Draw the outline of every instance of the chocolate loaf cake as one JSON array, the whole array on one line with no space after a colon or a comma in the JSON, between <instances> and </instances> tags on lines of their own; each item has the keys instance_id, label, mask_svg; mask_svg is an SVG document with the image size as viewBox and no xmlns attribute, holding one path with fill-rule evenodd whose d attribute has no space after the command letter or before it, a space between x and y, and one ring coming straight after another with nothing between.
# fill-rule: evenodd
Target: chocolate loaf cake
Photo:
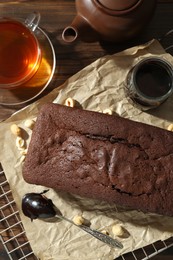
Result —
<instances>
[{"instance_id":1,"label":"chocolate loaf cake","mask_svg":"<svg viewBox=\"0 0 173 260\"><path fill-rule=\"evenodd\" d=\"M164 215L173 216L173 132L133 121L116 116L94 112L53 104L46 104L42 108L38 116L36 124L34 129L23 169L23 176L26 182L53 188L58 191L61 190L87 197L103 200L146 212L151 212Z\"/></svg>"}]
</instances>

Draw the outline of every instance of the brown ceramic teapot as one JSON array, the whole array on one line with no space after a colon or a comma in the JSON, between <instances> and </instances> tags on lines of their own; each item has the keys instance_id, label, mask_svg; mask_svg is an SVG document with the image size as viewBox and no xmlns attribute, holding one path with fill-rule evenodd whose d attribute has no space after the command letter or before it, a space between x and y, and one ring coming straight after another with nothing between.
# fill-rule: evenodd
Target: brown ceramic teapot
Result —
<instances>
[{"instance_id":1,"label":"brown ceramic teapot","mask_svg":"<svg viewBox=\"0 0 173 260\"><path fill-rule=\"evenodd\" d=\"M100 40L116 42L123 42L135 36L145 27L152 17L156 6L157 0L76 0L76 4L77 14L71 25L65 28L62 34L62 38L67 42L72 42L79 38L84 41L89 42Z\"/></svg>"}]
</instances>

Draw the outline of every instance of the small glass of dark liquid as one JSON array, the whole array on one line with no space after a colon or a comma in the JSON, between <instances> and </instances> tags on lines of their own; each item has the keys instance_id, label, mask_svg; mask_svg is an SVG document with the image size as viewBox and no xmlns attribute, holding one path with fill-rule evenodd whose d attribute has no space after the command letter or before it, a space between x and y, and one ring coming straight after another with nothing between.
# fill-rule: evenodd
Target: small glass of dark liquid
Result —
<instances>
[{"instance_id":1,"label":"small glass of dark liquid","mask_svg":"<svg viewBox=\"0 0 173 260\"><path fill-rule=\"evenodd\" d=\"M149 108L153 108L158 106L166 100L173 92L173 68L171 64L165 60L157 57L153 57L149 58L146 58L142 60L133 67L129 74L127 78L127 83L128 93L131 98L136 102L144 107Z\"/></svg>"}]
</instances>

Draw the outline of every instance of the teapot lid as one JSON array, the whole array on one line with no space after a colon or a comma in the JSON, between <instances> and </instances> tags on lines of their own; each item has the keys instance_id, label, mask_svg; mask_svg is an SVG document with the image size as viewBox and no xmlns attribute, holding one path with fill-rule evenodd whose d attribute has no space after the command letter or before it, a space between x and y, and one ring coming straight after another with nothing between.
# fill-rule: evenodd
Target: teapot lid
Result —
<instances>
[{"instance_id":1,"label":"teapot lid","mask_svg":"<svg viewBox=\"0 0 173 260\"><path fill-rule=\"evenodd\" d=\"M135 5L139 0L127 0L129 1L125 0L127 1L117 0L98 0L98 2L99 2L105 7L112 10L117 11L123 11L128 9Z\"/></svg>"}]
</instances>

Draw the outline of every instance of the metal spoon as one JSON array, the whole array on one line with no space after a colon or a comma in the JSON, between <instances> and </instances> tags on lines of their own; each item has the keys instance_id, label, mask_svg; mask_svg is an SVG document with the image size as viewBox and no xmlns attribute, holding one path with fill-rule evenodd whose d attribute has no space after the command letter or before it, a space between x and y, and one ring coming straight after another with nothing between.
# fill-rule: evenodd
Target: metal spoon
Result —
<instances>
[{"instance_id":1,"label":"metal spoon","mask_svg":"<svg viewBox=\"0 0 173 260\"><path fill-rule=\"evenodd\" d=\"M88 233L99 240L107 244L112 247L117 247L122 249L123 247L122 243L120 242L116 239L111 238L111 237L96 230L92 229L89 227L85 225L78 225L74 223L74 222L67 218L59 214L57 214L56 213L55 218L58 218L62 220L65 220L70 223L74 225Z\"/></svg>"},{"instance_id":2,"label":"metal spoon","mask_svg":"<svg viewBox=\"0 0 173 260\"><path fill-rule=\"evenodd\" d=\"M78 225L69 219L63 216L62 215L59 209L53 204L52 200L48 199L46 196L42 195L47 192L47 190L40 193L29 193L25 194L22 200L22 210L25 216L29 217L31 220L39 218L45 221L49 221L53 220L53 219L57 221L57 219L65 220L83 230L91 235L96 238L112 247L117 247L122 249L123 245L116 239L114 239L105 234L102 233L96 230L94 230L89 227L85 225Z\"/></svg>"}]
</instances>

